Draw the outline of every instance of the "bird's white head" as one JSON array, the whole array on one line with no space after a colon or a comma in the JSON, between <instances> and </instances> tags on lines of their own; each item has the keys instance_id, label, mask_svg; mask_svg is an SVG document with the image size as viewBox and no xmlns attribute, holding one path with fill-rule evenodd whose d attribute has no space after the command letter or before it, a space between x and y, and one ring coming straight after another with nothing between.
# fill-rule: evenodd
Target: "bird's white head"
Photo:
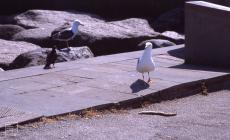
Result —
<instances>
[{"instance_id":1,"label":"bird's white head","mask_svg":"<svg viewBox=\"0 0 230 140\"><path fill-rule=\"evenodd\" d=\"M78 25L80 25L85 26L78 20L74 20L73 24Z\"/></svg>"},{"instance_id":2,"label":"bird's white head","mask_svg":"<svg viewBox=\"0 0 230 140\"><path fill-rule=\"evenodd\" d=\"M152 50L152 43L150 42L146 42L145 47L146 48L151 48Z\"/></svg>"},{"instance_id":3,"label":"bird's white head","mask_svg":"<svg viewBox=\"0 0 230 140\"><path fill-rule=\"evenodd\" d=\"M78 30L78 26L80 25L84 26L79 20L75 20L73 23L71 30L74 32L77 32Z\"/></svg>"}]
</instances>

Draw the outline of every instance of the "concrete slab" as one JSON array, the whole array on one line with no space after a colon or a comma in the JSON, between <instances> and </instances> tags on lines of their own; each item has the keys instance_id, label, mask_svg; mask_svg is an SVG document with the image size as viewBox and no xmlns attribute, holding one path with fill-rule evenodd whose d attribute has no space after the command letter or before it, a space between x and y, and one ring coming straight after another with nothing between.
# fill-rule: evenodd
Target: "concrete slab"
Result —
<instances>
[{"instance_id":1,"label":"concrete slab","mask_svg":"<svg viewBox=\"0 0 230 140\"><path fill-rule=\"evenodd\" d=\"M42 83L33 82L31 79L23 78L22 79L18 79L6 81L0 82L1 83L1 87L12 89L19 90L17 91L30 92L40 90L46 89L49 88L56 87L59 85L54 85L50 84Z\"/></svg>"},{"instance_id":2,"label":"concrete slab","mask_svg":"<svg viewBox=\"0 0 230 140\"><path fill-rule=\"evenodd\" d=\"M127 94L119 92L116 92L112 90L109 88L104 88L90 87L92 85L89 85L89 87L83 85L73 84L75 85L69 85L57 88L53 88L48 90L53 92L57 95L62 95L66 96L73 95L79 97L90 99L92 98L93 99L108 101L111 101L111 103L115 103L121 100L127 100L138 96L134 95L135 94Z\"/></svg>"},{"instance_id":3,"label":"concrete slab","mask_svg":"<svg viewBox=\"0 0 230 140\"><path fill-rule=\"evenodd\" d=\"M96 72L87 70L77 69L75 70L74 68L73 70L69 70L57 72L55 73L59 74L63 74L71 76L75 76L88 79L94 79L100 77L102 77L107 74L103 73L104 72Z\"/></svg>"},{"instance_id":4,"label":"concrete slab","mask_svg":"<svg viewBox=\"0 0 230 140\"><path fill-rule=\"evenodd\" d=\"M4 98L4 100L0 104L2 104L13 107L17 107L20 110L22 110L26 112L30 112L35 113L40 115L49 116L62 114L75 111L80 110L91 107L111 103L110 101L96 99L90 98L84 98L77 95L79 94L67 94L58 92L41 90L40 91L36 91L32 93L20 94L15 95L10 98Z\"/></svg>"},{"instance_id":5,"label":"concrete slab","mask_svg":"<svg viewBox=\"0 0 230 140\"><path fill-rule=\"evenodd\" d=\"M88 80L87 78L83 78L75 76L73 76L57 73L51 73L49 74L41 75L25 78L28 79L34 82L38 83L49 84L59 86L66 85L70 84L77 83Z\"/></svg>"},{"instance_id":6,"label":"concrete slab","mask_svg":"<svg viewBox=\"0 0 230 140\"><path fill-rule=\"evenodd\" d=\"M105 64L101 64L100 66L108 67L112 68L117 69L128 72L135 70L136 68L135 64L131 64L127 65L128 64L114 63L109 63Z\"/></svg>"},{"instance_id":7,"label":"concrete slab","mask_svg":"<svg viewBox=\"0 0 230 140\"><path fill-rule=\"evenodd\" d=\"M190 64L203 65L217 67L230 68L230 62L226 59L230 57L229 37L228 37L230 30L229 26L230 22L230 8L228 7L202 1L193 1L191 2L187 2L185 6L185 21L186 27L185 31L186 37L186 63Z\"/></svg>"},{"instance_id":8,"label":"concrete slab","mask_svg":"<svg viewBox=\"0 0 230 140\"><path fill-rule=\"evenodd\" d=\"M11 128L9 126L13 125L17 125L26 121L36 119L43 117L41 116L30 112L26 112L18 110L16 108L4 106L0 106L0 128L4 129L6 131Z\"/></svg>"},{"instance_id":9,"label":"concrete slab","mask_svg":"<svg viewBox=\"0 0 230 140\"><path fill-rule=\"evenodd\" d=\"M42 116L49 116L73 112L97 106L120 105L131 104L139 99L158 97L162 96L162 98L177 96L179 91L183 92L183 93L196 87L194 83L190 88L188 84L184 89L178 87L183 86L188 83L193 83L197 81L218 77L229 73L226 71L220 71L217 69L211 70L207 69L203 70L198 67L190 66L187 68L182 58L181 58L184 46L175 46L167 48L153 49L153 56L157 64L157 68L155 72L151 72L151 77L154 82L150 84L148 84L142 80L142 75L136 72L136 65L137 59L142 53L142 51L119 54L87 59L80 61L76 61L57 64L55 69L47 70L43 70L41 66L2 72L0 74L0 106L13 107L29 115L23 118L18 117L19 121L23 121ZM15 121L15 117L8 117L7 119L12 123ZM6 117L0 118L0 122L4 122L7 118ZM147 75L145 75L145 80L147 80ZM200 83L196 84L201 88L200 87ZM172 94L168 94L171 90Z\"/></svg>"},{"instance_id":10,"label":"concrete slab","mask_svg":"<svg viewBox=\"0 0 230 140\"><path fill-rule=\"evenodd\" d=\"M211 77L215 77L220 76L227 73L216 73L210 72L209 74L206 70L206 72L201 72L198 70L195 71L195 70L190 71L190 70L177 69L171 68L172 69L160 67L158 68L157 68L155 72L150 73L151 77L155 78L159 78L159 79L172 82L181 83L185 83L193 81L201 80L210 78Z\"/></svg>"}]
</instances>

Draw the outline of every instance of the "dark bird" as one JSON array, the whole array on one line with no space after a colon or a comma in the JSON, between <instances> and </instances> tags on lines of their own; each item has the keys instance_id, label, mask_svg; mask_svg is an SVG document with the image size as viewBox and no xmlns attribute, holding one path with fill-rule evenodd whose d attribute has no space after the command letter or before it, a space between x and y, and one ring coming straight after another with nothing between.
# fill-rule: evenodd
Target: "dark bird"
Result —
<instances>
[{"instance_id":1,"label":"dark bird","mask_svg":"<svg viewBox=\"0 0 230 140\"><path fill-rule=\"evenodd\" d=\"M57 54L56 50L56 46L53 47L51 52L47 54L46 63L44 67L44 69L51 69L52 67L49 65L53 64L53 68L56 67L54 65L58 55Z\"/></svg>"},{"instance_id":2,"label":"dark bird","mask_svg":"<svg viewBox=\"0 0 230 140\"><path fill-rule=\"evenodd\" d=\"M78 29L79 25L85 26L80 22L81 21L75 20L70 28L65 27L59 28L59 31L55 30L51 33L51 39L59 41L65 41L66 43L68 49L69 47L68 41L72 40L77 34L78 33Z\"/></svg>"}]
</instances>

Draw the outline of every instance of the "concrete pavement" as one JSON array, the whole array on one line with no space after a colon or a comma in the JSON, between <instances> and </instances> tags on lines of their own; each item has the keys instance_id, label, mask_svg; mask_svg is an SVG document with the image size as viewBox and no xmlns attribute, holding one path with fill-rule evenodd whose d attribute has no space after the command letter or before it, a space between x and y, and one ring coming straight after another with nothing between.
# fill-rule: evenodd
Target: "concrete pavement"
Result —
<instances>
[{"instance_id":1,"label":"concrete pavement","mask_svg":"<svg viewBox=\"0 0 230 140\"><path fill-rule=\"evenodd\" d=\"M112 113L107 111L94 113L94 117L86 117L81 118L73 115L68 117L68 116L62 118L57 121L53 120L25 125L17 132L17 129L11 129L6 132L0 132L0 137L5 140L48 140L52 139L59 140L69 139L67 140L95 140L93 139L102 140L176 140L214 140L218 139L225 140L230 140L230 101L230 93L229 89L227 89L211 93L207 96L199 95L195 95L190 97L161 102L162 103L156 103L142 108L127 110L122 110ZM177 113L177 115L172 117L165 117L157 115L139 115L138 113L144 110L151 111L160 111Z\"/></svg>"},{"instance_id":2,"label":"concrete pavement","mask_svg":"<svg viewBox=\"0 0 230 140\"><path fill-rule=\"evenodd\" d=\"M162 48L153 50L153 56L156 62L157 67L156 71L151 73L151 76L155 81L149 85L140 80L143 76L135 71L138 56L139 58L142 53L142 51L119 54L91 58L79 61L75 61L57 64L55 69L47 70L42 69L42 66L33 67L3 72L0 73L0 108L1 112L0 117L0 127L10 124L18 123L42 117L43 116L52 116L69 113L70 112L78 112L93 107L97 109L104 108L111 106L115 106L124 105L129 106L136 102L148 99L152 101L157 100L166 100L195 94L202 91L201 82L206 82L207 86L224 80L229 77L228 75L228 71L221 69L213 69L205 67L197 67L183 64L184 62L183 58L184 46L172 46L174 47Z\"/></svg>"}]
</instances>

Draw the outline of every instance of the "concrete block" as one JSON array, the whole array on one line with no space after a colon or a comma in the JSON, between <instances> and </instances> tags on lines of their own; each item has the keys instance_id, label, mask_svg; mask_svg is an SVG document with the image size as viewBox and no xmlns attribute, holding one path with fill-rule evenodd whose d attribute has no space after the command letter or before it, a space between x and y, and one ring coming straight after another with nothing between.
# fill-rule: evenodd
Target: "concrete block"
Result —
<instances>
[{"instance_id":1,"label":"concrete block","mask_svg":"<svg viewBox=\"0 0 230 140\"><path fill-rule=\"evenodd\" d=\"M186 45L186 58L185 62L191 64L217 67L230 68L230 60L229 62L230 54L230 36L229 38L230 32L230 8L223 6L211 3L200 1L195 1L191 2L187 2L185 8L186 6L185 15L185 23Z\"/></svg>"}]
</instances>

